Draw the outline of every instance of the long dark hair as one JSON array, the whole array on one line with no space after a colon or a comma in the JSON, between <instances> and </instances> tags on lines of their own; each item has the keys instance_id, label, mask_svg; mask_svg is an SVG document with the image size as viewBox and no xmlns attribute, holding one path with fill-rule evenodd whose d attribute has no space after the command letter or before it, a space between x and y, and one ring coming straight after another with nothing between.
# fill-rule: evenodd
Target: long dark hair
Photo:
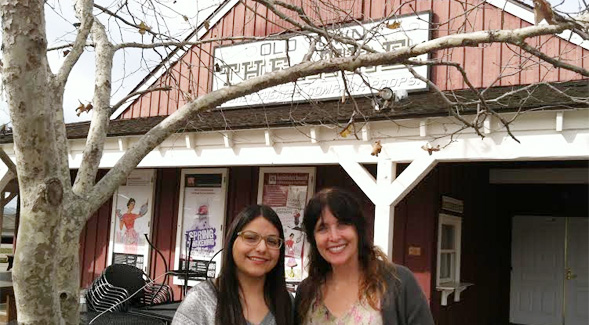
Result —
<instances>
[{"instance_id":1,"label":"long dark hair","mask_svg":"<svg viewBox=\"0 0 589 325\"><path fill-rule=\"evenodd\" d=\"M302 320L306 315L312 302L316 298L321 286L332 269L331 265L319 253L315 239L314 230L317 223L322 216L325 209L329 209L335 218L341 223L351 225L355 228L358 238L358 252L359 264L363 271L363 276L359 292L359 298L366 298L371 307L377 310L380 309L380 299L382 299L387 288L386 281L384 275L384 268L394 273L392 263L388 261L386 256L381 250L374 246L372 238L367 234L367 223L357 199L350 193L338 188L329 188L320 191L307 203L304 213L303 227L310 245L309 262L309 274L308 281L312 282L304 287L304 292L298 293L302 295L298 317Z\"/></svg>"},{"instance_id":2,"label":"long dark hair","mask_svg":"<svg viewBox=\"0 0 589 325\"><path fill-rule=\"evenodd\" d=\"M242 210L228 228L225 240L220 275L216 281L218 301L216 311L216 325L247 325L240 300L239 283L236 273L237 267L233 258L233 245L239 232L249 223L260 216L269 221L278 230L280 238L284 240L284 233L280 219L272 208L262 205L252 205ZM281 245L279 258L275 267L266 275L264 287L265 302L274 316L278 325L293 325L291 299L286 287L284 262L285 256L285 245Z\"/></svg>"}]
</instances>

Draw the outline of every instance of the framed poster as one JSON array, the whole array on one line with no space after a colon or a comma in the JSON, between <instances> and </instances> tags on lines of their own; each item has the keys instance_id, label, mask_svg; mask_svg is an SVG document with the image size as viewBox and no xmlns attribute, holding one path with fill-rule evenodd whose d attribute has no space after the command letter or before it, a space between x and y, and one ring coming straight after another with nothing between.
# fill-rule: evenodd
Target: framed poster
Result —
<instances>
[{"instance_id":1,"label":"framed poster","mask_svg":"<svg viewBox=\"0 0 589 325\"><path fill-rule=\"evenodd\" d=\"M222 248L224 237L224 230L226 203L226 185L227 169L222 167L217 169L186 169L182 170L176 242L175 264L174 270L188 269L195 271L207 272L207 276L213 278L217 276L220 270L221 254L211 258ZM174 284L182 285L185 281L178 277L174 277ZM189 281L188 286L194 286L197 281ZM206 264L211 260L208 269Z\"/></svg>"},{"instance_id":2,"label":"framed poster","mask_svg":"<svg viewBox=\"0 0 589 325\"><path fill-rule=\"evenodd\" d=\"M151 230L150 228L153 211L155 172L153 169L136 169L130 173L124 183L120 185L113 197L113 207L111 219L111 225L108 264L126 264L135 266L147 273L149 253L149 247L144 235L151 236Z\"/></svg>"},{"instance_id":3,"label":"framed poster","mask_svg":"<svg viewBox=\"0 0 589 325\"><path fill-rule=\"evenodd\" d=\"M302 226L302 221L305 205L314 193L315 183L315 167L270 167L268 168L260 168L258 192L258 203L270 206L274 209L280 218L282 223L285 236L285 276L287 281L294 282L300 282L306 275L304 264L308 246Z\"/></svg>"}]
</instances>

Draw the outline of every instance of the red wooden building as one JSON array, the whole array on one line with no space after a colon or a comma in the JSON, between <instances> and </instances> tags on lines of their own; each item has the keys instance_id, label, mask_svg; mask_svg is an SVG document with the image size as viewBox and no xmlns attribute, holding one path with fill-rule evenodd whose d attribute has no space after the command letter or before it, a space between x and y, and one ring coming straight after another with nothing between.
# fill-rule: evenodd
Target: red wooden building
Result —
<instances>
[{"instance_id":1,"label":"red wooden building","mask_svg":"<svg viewBox=\"0 0 589 325\"><path fill-rule=\"evenodd\" d=\"M416 275L430 303L437 324L587 324L587 278L587 248L589 125L587 105L576 103L545 86L537 86L526 99L510 101L502 110L503 117L511 117L518 111L526 111L511 126L521 143L513 141L495 118L485 120L485 139L474 133L464 132L451 143L438 138L458 128L443 103L430 88L412 88L402 109L377 112L371 99L359 95L356 101L366 121L357 137L342 137L340 123L346 123L355 107L352 103L328 98L319 101L279 102L251 102L255 109L239 103L200 114L146 157L110 202L106 203L88 223L81 239L82 288L87 286L114 260L141 266L155 279L165 272L161 257L151 250L126 251L123 217L134 215L138 238L146 232L172 269L180 267L190 236L197 244L196 255L204 259L219 246L224 227L244 205L260 202L273 202L294 233L298 224L296 214L309 195L327 186L340 186L357 194L373 226L374 242L388 252L394 262L408 266ZM101 167L108 170L139 136L194 98L221 87L214 66L240 44L231 41L209 42L186 51L176 50L135 89L173 85L180 89L147 93L116 113L116 119L112 121ZM323 18L321 25L342 22L412 21L418 14L439 25L470 8L466 15L426 34L433 39L444 35L481 30L526 27L533 23L532 9L517 1L494 0L484 1L332 1L342 12ZM503 43L484 46L458 48L433 53L432 57L462 64L475 88L488 88L493 97L543 81L574 95L587 94L587 80L574 73L528 57L520 49ZM265 37L292 28L269 10L251 0L228 0L195 31L192 41L242 36ZM536 37L529 42L552 56L589 68L589 43L569 35ZM425 69L428 78L442 90L468 98L470 91L460 72L444 65ZM78 167L88 124L69 125L72 169ZM295 249L296 265L286 277L301 278L305 247ZM383 147L379 157L371 156L372 144L379 139ZM178 279L169 280L178 300L182 298ZM431 155L421 147L427 144L445 146ZM279 188L287 187L290 193L276 199ZM409 82L394 76L389 79L392 84ZM311 0L306 12L318 12ZM254 65L242 64L244 70Z\"/></svg>"}]
</instances>

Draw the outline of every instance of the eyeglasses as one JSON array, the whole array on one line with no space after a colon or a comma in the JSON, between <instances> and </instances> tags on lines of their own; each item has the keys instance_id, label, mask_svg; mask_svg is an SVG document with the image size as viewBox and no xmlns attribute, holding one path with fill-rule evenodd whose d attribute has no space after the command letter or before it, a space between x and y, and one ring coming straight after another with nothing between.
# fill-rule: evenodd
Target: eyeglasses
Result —
<instances>
[{"instance_id":1,"label":"eyeglasses","mask_svg":"<svg viewBox=\"0 0 589 325\"><path fill-rule=\"evenodd\" d=\"M263 238L268 248L273 249L280 249L283 243L283 239L278 236L274 235L263 236L255 232L251 231L242 231L237 233L238 237L239 235L245 243L252 246L257 246Z\"/></svg>"}]
</instances>

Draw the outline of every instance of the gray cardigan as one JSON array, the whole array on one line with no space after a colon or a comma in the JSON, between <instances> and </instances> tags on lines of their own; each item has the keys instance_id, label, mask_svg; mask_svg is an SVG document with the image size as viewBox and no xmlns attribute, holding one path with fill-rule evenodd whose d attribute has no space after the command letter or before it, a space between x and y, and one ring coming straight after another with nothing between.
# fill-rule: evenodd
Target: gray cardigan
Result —
<instances>
[{"instance_id":1,"label":"gray cardigan","mask_svg":"<svg viewBox=\"0 0 589 325\"><path fill-rule=\"evenodd\" d=\"M209 281L202 281L190 290L177 310L172 321L172 325L214 325L217 303L217 294L213 284ZM269 312L260 324L261 325L276 325L274 316Z\"/></svg>"},{"instance_id":2,"label":"gray cardigan","mask_svg":"<svg viewBox=\"0 0 589 325\"><path fill-rule=\"evenodd\" d=\"M392 290L388 290L382 302L381 314L383 319L383 323L389 325L435 325L425 296L411 271L405 267L400 265L394 265L396 272L396 276L391 273L384 274L388 288L395 288ZM308 291L306 287L310 285L310 281L304 280L299 286L295 300L295 324L301 324L298 315L298 309L301 298L301 292Z\"/></svg>"}]
</instances>

